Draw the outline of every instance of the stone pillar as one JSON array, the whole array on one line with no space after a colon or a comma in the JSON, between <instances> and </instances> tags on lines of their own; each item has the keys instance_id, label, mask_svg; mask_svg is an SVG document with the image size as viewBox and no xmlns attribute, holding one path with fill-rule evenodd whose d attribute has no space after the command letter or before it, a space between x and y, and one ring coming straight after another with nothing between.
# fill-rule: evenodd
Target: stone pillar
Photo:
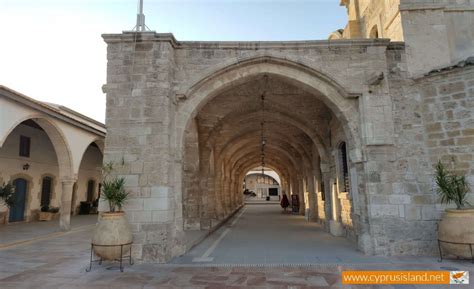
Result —
<instances>
[{"instance_id":1,"label":"stone pillar","mask_svg":"<svg viewBox=\"0 0 474 289\"><path fill-rule=\"evenodd\" d=\"M219 171L217 171L215 175L212 176L213 181L214 185L215 199L215 204L217 221L218 221L222 220L225 216L224 197L222 190L222 185L221 185L223 177Z\"/></svg>"},{"instance_id":2,"label":"stone pillar","mask_svg":"<svg viewBox=\"0 0 474 289\"><path fill-rule=\"evenodd\" d=\"M183 155L184 149L177 140L181 138L183 127L176 127L176 119L188 118L186 113L176 114L176 98L173 90L175 61L174 49L176 45L174 38L168 35L157 35L153 32L124 32L123 34L103 35L104 39L107 44L107 83L104 88L107 94L107 109L106 113L107 133L104 155L104 162L112 161L117 165L114 174L125 178L127 191L131 193L129 199L123 208L130 222L134 238L132 254L135 259L146 262L165 262L178 255L184 253L186 242L184 238L182 201Z\"/></svg>"},{"instance_id":3,"label":"stone pillar","mask_svg":"<svg viewBox=\"0 0 474 289\"><path fill-rule=\"evenodd\" d=\"M298 176L297 183L298 181L298 192L300 204L299 211L300 215L305 215L305 210L306 210L305 206L304 191L303 177L302 176Z\"/></svg>"},{"instance_id":4,"label":"stone pillar","mask_svg":"<svg viewBox=\"0 0 474 289\"><path fill-rule=\"evenodd\" d=\"M330 179L330 188L331 192L330 196L331 208L331 218L329 224L330 233L335 236L343 236L345 232L341 222L340 221L340 207L338 195L337 185L334 179Z\"/></svg>"},{"instance_id":5,"label":"stone pillar","mask_svg":"<svg viewBox=\"0 0 474 289\"><path fill-rule=\"evenodd\" d=\"M71 211L71 207L73 188L75 181L73 180L63 180L61 181L62 189L61 197L60 218L60 227L62 231L69 231L71 227L70 224Z\"/></svg>"},{"instance_id":6,"label":"stone pillar","mask_svg":"<svg viewBox=\"0 0 474 289\"><path fill-rule=\"evenodd\" d=\"M316 184L314 180L314 175L312 175L308 178L308 182L309 202L309 212L308 219L309 221L313 221L317 219L317 199L316 188Z\"/></svg>"},{"instance_id":7,"label":"stone pillar","mask_svg":"<svg viewBox=\"0 0 474 289\"><path fill-rule=\"evenodd\" d=\"M223 180L221 184L221 193L223 194L224 206L224 212L225 216L223 217L227 217L229 215L230 211L230 199L229 192L228 188L229 178L226 172L225 171L223 178Z\"/></svg>"},{"instance_id":8,"label":"stone pillar","mask_svg":"<svg viewBox=\"0 0 474 289\"><path fill-rule=\"evenodd\" d=\"M292 200L292 195L298 195L298 180L296 176L294 175L293 175L289 178L291 179L290 188L290 193L288 197L290 202L291 206L293 205Z\"/></svg>"},{"instance_id":9,"label":"stone pillar","mask_svg":"<svg viewBox=\"0 0 474 289\"><path fill-rule=\"evenodd\" d=\"M324 210L325 221L324 223L325 229L328 233L330 231L329 226L329 225L331 218L331 196L330 194L331 190L331 186L329 174L329 167L330 166L321 164L321 184L324 184L324 193L323 191L325 197L324 204Z\"/></svg>"}]
</instances>

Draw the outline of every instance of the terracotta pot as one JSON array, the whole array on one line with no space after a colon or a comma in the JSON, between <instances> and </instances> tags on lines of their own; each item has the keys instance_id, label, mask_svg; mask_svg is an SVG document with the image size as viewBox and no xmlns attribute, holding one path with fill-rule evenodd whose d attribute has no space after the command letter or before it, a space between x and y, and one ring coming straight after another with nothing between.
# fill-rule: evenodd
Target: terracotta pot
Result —
<instances>
[{"instance_id":1,"label":"terracotta pot","mask_svg":"<svg viewBox=\"0 0 474 289\"><path fill-rule=\"evenodd\" d=\"M126 218L124 212L115 212L113 213L101 213L100 216L98 225L97 225L91 242L95 245L118 245L132 243L133 237L130 226ZM94 250L95 254L105 260L114 260L120 258L121 249L120 246L110 247L94 246ZM128 255L130 251L130 244L122 247L122 255Z\"/></svg>"},{"instance_id":2,"label":"terracotta pot","mask_svg":"<svg viewBox=\"0 0 474 289\"><path fill-rule=\"evenodd\" d=\"M48 212L39 212L38 219L40 221L51 221L53 219L54 215L54 213Z\"/></svg>"},{"instance_id":3,"label":"terracotta pot","mask_svg":"<svg viewBox=\"0 0 474 289\"><path fill-rule=\"evenodd\" d=\"M465 209L461 210L451 209L447 209L438 227L438 240L459 243L474 243L474 209ZM443 243L442 241L441 246L444 254L465 258L471 258L471 255L469 245L462 245Z\"/></svg>"}]
</instances>

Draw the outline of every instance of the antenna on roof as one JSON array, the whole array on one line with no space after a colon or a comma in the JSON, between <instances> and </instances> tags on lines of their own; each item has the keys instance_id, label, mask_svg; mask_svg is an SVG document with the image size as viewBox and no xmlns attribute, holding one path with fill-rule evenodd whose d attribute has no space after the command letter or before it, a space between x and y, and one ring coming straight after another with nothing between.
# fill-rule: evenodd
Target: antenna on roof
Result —
<instances>
[{"instance_id":1,"label":"antenna on roof","mask_svg":"<svg viewBox=\"0 0 474 289\"><path fill-rule=\"evenodd\" d=\"M139 4L137 16L137 21L136 26L131 30L134 31L141 32L148 31L152 31L146 26L145 21L145 16L143 12L143 0L139 0Z\"/></svg>"}]
</instances>

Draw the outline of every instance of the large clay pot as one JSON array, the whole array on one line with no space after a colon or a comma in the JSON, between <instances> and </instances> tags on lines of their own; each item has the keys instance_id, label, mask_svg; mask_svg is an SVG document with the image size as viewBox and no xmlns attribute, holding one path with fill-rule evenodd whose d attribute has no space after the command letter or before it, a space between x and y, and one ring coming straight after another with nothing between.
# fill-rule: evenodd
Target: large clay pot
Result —
<instances>
[{"instance_id":1,"label":"large clay pot","mask_svg":"<svg viewBox=\"0 0 474 289\"><path fill-rule=\"evenodd\" d=\"M132 243L133 237L130 226L126 218L124 212L116 212L112 213L101 213L98 225L97 225L91 242L95 245L118 245ZM121 250L120 246L111 247L94 246L94 250L95 254L105 260L113 260L121 258ZM130 251L130 244L122 247L122 254L127 256Z\"/></svg>"},{"instance_id":2,"label":"large clay pot","mask_svg":"<svg viewBox=\"0 0 474 289\"><path fill-rule=\"evenodd\" d=\"M474 209L462 209L464 210L447 209L438 227L438 239L442 241L461 243L474 243ZM444 254L465 258L471 258L471 255L469 245L461 245L445 243L441 242L442 249Z\"/></svg>"}]
</instances>

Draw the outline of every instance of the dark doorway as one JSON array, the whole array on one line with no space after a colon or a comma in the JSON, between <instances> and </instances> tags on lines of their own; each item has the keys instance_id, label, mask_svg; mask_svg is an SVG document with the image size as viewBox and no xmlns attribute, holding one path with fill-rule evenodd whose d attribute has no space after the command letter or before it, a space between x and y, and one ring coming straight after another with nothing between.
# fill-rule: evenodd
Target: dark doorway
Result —
<instances>
[{"instance_id":1,"label":"dark doorway","mask_svg":"<svg viewBox=\"0 0 474 289\"><path fill-rule=\"evenodd\" d=\"M20 178L15 180L14 179L15 193L14 204L12 208L10 210L9 218L9 222L13 222L22 221L24 220L24 215L26 198L27 188L27 180Z\"/></svg>"},{"instance_id":2,"label":"dark doorway","mask_svg":"<svg viewBox=\"0 0 474 289\"><path fill-rule=\"evenodd\" d=\"M87 192L87 202L93 202L94 198L95 181L94 180L90 180L88 181Z\"/></svg>"},{"instance_id":3,"label":"dark doorway","mask_svg":"<svg viewBox=\"0 0 474 289\"><path fill-rule=\"evenodd\" d=\"M76 213L76 206L75 206L77 199L77 182L75 182L73 186L72 200L71 203L71 215L75 215Z\"/></svg>"},{"instance_id":4,"label":"dark doorway","mask_svg":"<svg viewBox=\"0 0 474 289\"><path fill-rule=\"evenodd\" d=\"M278 188L269 188L269 196L278 196Z\"/></svg>"},{"instance_id":5,"label":"dark doorway","mask_svg":"<svg viewBox=\"0 0 474 289\"><path fill-rule=\"evenodd\" d=\"M52 178L48 177L44 177L42 183L41 203L41 207L49 207L51 198L51 194Z\"/></svg>"}]
</instances>

